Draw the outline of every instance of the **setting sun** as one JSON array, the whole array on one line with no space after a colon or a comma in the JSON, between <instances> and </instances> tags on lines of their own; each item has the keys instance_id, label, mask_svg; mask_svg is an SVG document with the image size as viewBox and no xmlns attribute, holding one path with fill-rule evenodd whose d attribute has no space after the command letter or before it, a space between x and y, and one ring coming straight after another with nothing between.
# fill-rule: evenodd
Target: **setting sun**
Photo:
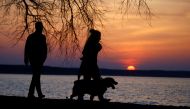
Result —
<instances>
[{"instance_id":1,"label":"setting sun","mask_svg":"<svg viewBox=\"0 0 190 109\"><path fill-rule=\"evenodd\" d=\"M129 66L128 65L127 70L136 70L135 66Z\"/></svg>"}]
</instances>

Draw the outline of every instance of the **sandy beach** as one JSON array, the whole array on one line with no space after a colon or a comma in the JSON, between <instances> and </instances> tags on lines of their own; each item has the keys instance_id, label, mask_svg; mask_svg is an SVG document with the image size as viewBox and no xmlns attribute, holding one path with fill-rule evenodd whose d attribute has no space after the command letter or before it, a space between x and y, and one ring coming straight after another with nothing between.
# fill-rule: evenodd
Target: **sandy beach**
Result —
<instances>
[{"instance_id":1,"label":"sandy beach","mask_svg":"<svg viewBox=\"0 0 190 109\"><path fill-rule=\"evenodd\" d=\"M65 99L47 99L49 98L41 99L36 98L32 99L29 99L25 97L15 96L8 96L0 95L0 97L1 107L8 108L18 108L16 109L23 108L38 108L40 107L48 109L47 108L55 109L59 108L72 109L105 109L190 109L190 107L176 106L168 106L148 105L132 104L128 103L112 102L105 102L93 101L93 102L85 100L86 101L81 101Z\"/></svg>"}]
</instances>

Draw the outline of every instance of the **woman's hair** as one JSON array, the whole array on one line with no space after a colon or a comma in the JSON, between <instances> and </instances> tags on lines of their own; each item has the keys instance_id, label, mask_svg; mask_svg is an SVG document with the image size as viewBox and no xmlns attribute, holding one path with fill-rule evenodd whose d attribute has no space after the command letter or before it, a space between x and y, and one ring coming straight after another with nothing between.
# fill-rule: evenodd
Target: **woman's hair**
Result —
<instances>
[{"instance_id":1,"label":"woman's hair","mask_svg":"<svg viewBox=\"0 0 190 109\"><path fill-rule=\"evenodd\" d=\"M90 29L90 34L89 38L92 38L90 39L96 42L100 40L101 38L101 32L97 30L93 29Z\"/></svg>"},{"instance_id":2,"label":"woman's hair","mask_svg":"<svg viewBox=\"0 0 190 109\"><path fill-rule=\"evenodd\" d=\"M84 47L83 52L82 54L86 54L87 52L90 48L88 47L95 46L93 45L98 44L101 38L101 32L97 30L93 29L90 29L89 32L90 34L86 42Z\"/></svg>"},{"instance_id":3,"label":"woman's hair","mask_svg":"<svg viewBox=\"0 0 190 109\"><path fill-rule=\"evenodd\" d=\"M93 29L90 29L90 31L91 35L100 36L101 36L101 32L97 30Z\"/></svg>"}]
</instances>

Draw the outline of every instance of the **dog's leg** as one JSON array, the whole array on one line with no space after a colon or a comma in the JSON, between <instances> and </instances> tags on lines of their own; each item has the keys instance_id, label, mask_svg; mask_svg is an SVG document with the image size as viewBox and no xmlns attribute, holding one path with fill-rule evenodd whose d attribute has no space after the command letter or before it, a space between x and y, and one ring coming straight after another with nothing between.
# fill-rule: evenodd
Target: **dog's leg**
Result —
<instances>
[{"instance_id":1,"label":"dog's leg","mask_svg":"<svg viewBox=\"0 0 190 109\"><path fill-rule=\"evenodd\" d=\"M72 98L76 95L72 94L70 97L70 99L74 99Z\"/></svg>"},{"instance_id":2,"label":"dog's leg","mask_svg":"<svg viewBox=\"0 0 190 109\"><path fill-rule=\"evenodd\" d=\"M78 100L81 101L83 100L83 96L85 95L78 95Z\"/></svg>"},{"instance_id":3,"label":"dog's leg","mask_svg":"<svg viewBox=\"0 0 190 109\"><path fill-rule=\"evenodd\" d=\"M99 94L98 97L100 101L103 101L104 99L103 95Z\"/></svg>"},{"instance_id":4,"label":"dog's leg","mask_svg":"<svg viewBox=\"0 0 190 109\"><path fill-rule=\"evenodd\" d=\"M94 95L91 95L90 97L90 101L93 101L94 97Z\"/></svg>"},{"instance_id":5,"label":"dog's leg","mask_svg":"<svg viewBox=\"0 0 190 109\"><path fill-rule=\"evenodd\" d=\"M109 102L110 100L111 99L106 99L102 96L104 95L98 95L99 100L103 102Z\"/></svg>"}]
</instances>

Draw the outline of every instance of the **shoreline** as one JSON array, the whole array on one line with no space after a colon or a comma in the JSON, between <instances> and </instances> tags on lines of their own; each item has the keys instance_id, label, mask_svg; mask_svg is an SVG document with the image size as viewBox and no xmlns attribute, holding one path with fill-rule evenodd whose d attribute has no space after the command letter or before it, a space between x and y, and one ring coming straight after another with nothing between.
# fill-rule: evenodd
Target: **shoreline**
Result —
<instances>
[{"instance_id":1,"label":"shoreline","mask_svg":"<svg viewBox=\"0 0 190 109\"><path fill-rule=\"evenodd\" d=\"M27 108L27 107L31 108L31 107L35 108L39 107L55 109L60 107L63 108L67 107L69 109L106 109L190 109L190 107L182 106L172 106L154 105L145 105L129 103L113 102L105 102L93 101L93 102L88 100L80 101L76 100L64 99L51 99L47 98L41 99L36 98L32 99L29 99L25 97L17 96L12 96L0 95L0 99L1 107L12 108Z\"/></svg>"},{"instance_id":2,"label":"shoreline","mask_svg":"<svg viewBox=\"0 0 190 109\"><path fill-rule=\"evenodd\" d=\"M146 77L171 77L186 78L190 78L190 71L181 70L177 71L173 70L150 70L133 70L133 71L122 69L112 69L100 68L101 74L101 75L108 76L129 76ZM79 68L74 68L58 67L44 66L43 69L44 73L42 74L49 75L78 75ZM32 74L31 72L31 68L30 66L18 65L1 65L0 63L0 74Z\"/></svg>"}]
</instances>

